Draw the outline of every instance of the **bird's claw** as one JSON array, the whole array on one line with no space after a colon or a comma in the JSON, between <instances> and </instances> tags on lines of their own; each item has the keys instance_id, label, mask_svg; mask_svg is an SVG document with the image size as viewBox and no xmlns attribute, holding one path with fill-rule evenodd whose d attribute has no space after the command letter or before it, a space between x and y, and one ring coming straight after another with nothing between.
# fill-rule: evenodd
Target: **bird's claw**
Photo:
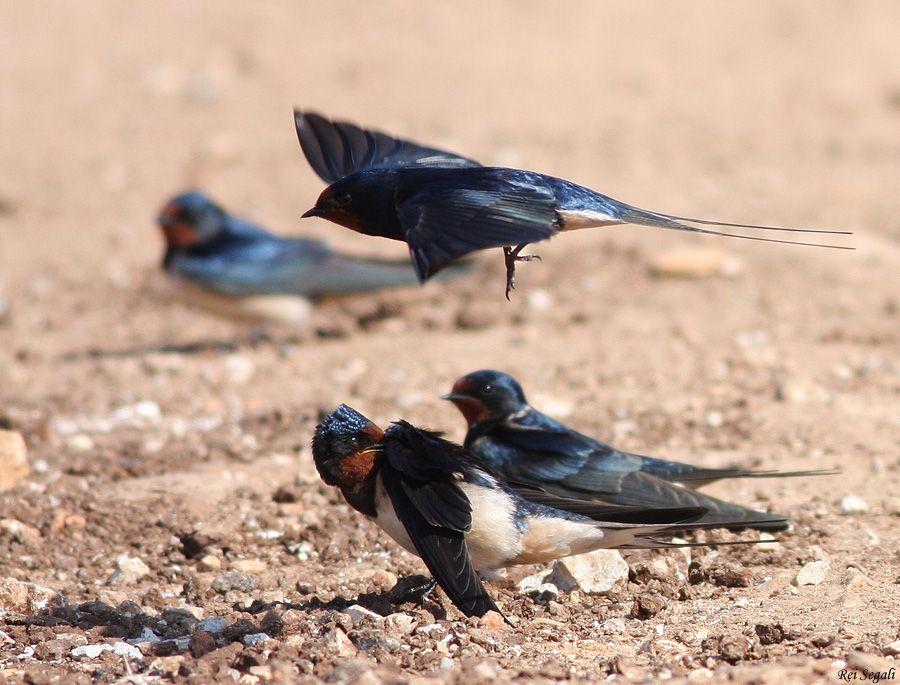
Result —
<instances>
[{"instance_id":1,"label":"bird's claw","mask_svg":"<svg viewBox=\"0 0 900 685\"><path fill-rule=\"evenodd\" d=\"M504 247L504 256L507 275L506 299L510 301L510 292L515 289L515 266L516 262L529 262L535 260L542 261L540 255L520 255L521 250L525 248L527 244L521 244L514 248L508 247Z\"/></svg>"}]
</instances>

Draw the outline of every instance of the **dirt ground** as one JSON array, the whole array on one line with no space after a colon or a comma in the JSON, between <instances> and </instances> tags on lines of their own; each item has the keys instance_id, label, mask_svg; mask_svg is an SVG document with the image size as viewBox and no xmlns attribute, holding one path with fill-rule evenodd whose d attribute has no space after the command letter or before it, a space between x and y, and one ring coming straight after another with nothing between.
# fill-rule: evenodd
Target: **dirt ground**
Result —
<instances>
[{"instance_id":1,"label":"dirt ground","mask_svg":"<svg viewBox=\"0 0 900 685\"><path fill-rule=\"evenodd\" d=\"M342 3L11 0L0 4L0 286L10 311L0 320L0 426L23 434L32 476L0 499L0 681L14 683L410 682L441 683L588 681L702 683L828 683L892 669L900 635L898 567L900 496L900 117L899 4L884 2L566 2ZM465 427L455 408L438 399L458 376L479 368L498 368L518 377L535 406L622 449L698 463L772 469L841 468L841 476L717 484L711 494L792 515L794 524L777 545L691 550L691 567L682 553L633 555L629 586L610 597L565 592L555 600L522 596L514 582L536 568L516 569L488 584L513 627L465 619L440 594L418 605L393 587L396 578L426 573L422 566L317 480L308 446L318 416L344 401L384 425L399 417L462 439ZM536 247L543 260L519 267L519 289L505 301L500 251L479 254L471 273L453 282L324 302L304 329L270 329L266 339L250 345L246 327L179 305L159 269L162 248L153 217L168 196L192 186L277 232L320 236L351 252L403 256L403 247L301 217L323 187L302 157L293 128L294 105L375 127L482 160L557 174L647 209L725 220L853 231L853 252L723 240L633 226L587 231ZM678 278L652 269L674 253L690 265L712 258L715 273ZM801 567L826 561L828 572L818 585L792 584ZM342 611L357 603L380 616Z\"/></svg>"}]
</instances>

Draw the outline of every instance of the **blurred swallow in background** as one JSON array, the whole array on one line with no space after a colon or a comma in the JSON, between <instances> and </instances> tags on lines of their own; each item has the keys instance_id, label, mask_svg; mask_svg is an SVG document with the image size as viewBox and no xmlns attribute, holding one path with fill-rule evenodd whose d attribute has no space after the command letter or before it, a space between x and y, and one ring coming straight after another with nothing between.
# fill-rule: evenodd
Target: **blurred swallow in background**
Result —
<instances>
[{"instance_id":1,"label":"blurred swallow in background","mask_svg":"<svg viewBox=\"0 0 900 685\"><path fill-rule=\"evenodd\" d=\"M829 471L769 472L734 469L712 469L621 452L599 441L581 434L533 408L527 401L519 383L507 374L490 369L468 374L456 381L450 394L442 397L453 402L466 419L469 428L463 445L477 454L496 476L511 482L527 484L563 497L642 507L702 507L708 510L698 521L719 524L730 529L784 530L790 523L786 516L761 512L698 493L694 489L721 479L821 475L834 474Z\"/></svg>"},{"instance_id":2,"label":"blurred swallow in background","mask_svg":"<svg viewBox=\"0 0 900 685\"><path fill-rule=\"evenodd\" d=\"M316 203L304 216L319 216L359 232L407 242L419 281L425 281L453 260L479 249L503 247L507 272L507 298L514 285L515 262L534 258L519 254L528 244L545 240L563 231L622 224L635 224L780 243L791 241L736 234L692 226L684 222L712 226L841 235L849 232L774 227L711 221L664 214L636 208L571 182L535 172L499 167L486 167L470 159L343 122L329 120L315 113L295 111L295 124L302 149L314 171L329 185L321 194ZM796 244L853 249L840 246L801 242Z\"/></svg>"},{"instance_id":3,"label":"blurred swallow in background","mask_svg":"<svg viewBox=\"0 0 900 685\"><path fill-rule=\"evenodd\" d=\"M416 274L408 262L360 258L338 254L322 241L310 239L278 237L242 219L232 216L200 192L189 192L175 197L165 205L157 219L167 242L162 266L169 275L178 278L181 293L194 303L233 318L262 322L297 324L306 320L311 313L311 301L325 296L355 293L416 284Z\"/></svg>"},{"instance_id":4,"label":"blurred swallow in background","mask_svg":"<svg viewBox=\"0 0 900 685\"><path fill-rule=\"evenodd\" d=\"M475 572L522 564L540 563L604 548L627 549L684 546L658 539L678 533L724 525L693 522L707 512L703 507L647 508L607 505L560 497L523 485L509 485L490 473L478 455L441 437L440 433L419 429L402 420L391 424L385 432L354 409L343 404L318 425L311 443L315 464L324 483L339 487L348 504L374 521L406 550L420 557L455 605L468 616L480 616L497 608Z\"/></svg>"}]
</instances>

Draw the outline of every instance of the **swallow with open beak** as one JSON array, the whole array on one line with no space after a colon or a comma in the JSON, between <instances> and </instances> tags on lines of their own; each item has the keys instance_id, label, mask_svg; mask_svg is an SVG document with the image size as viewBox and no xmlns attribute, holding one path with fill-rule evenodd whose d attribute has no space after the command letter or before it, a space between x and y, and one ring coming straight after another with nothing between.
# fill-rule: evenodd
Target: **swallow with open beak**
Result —
<instances>
[{"instance_id":1,"label":"swallow with open beak","mask_svg":"<svg viewBox=\"0 0 900 685\"><path fill-rule=\"evenodd\" d=\"M181 294L193 302L231 318L292 324L303 323L311 313L311 301L327 296L363 292L417 284L416 274L407 262L352 257L336 253L324 242L312 239L279 237L247 221L229 214L201 192L189 192L176 196L166 204L157 218L167 244L162 266L169 275L179 280Z\"/></svg>"},{"instance_id":2,"label":"swallow with open beak","mask_svg":"<svg viewBox=\"0 0 900 685\"><path fill-rule=\"evenodd\" d=\"M295 125L302 149L314 171L329 185L304 217L319 216L366 235L379 236L407 242L419 281L425 281L455 259L479 249L503 247L507 272L507 298L514 285L515 263L534 258L520 253L528 245L570 230L622 224L634 224L782 243L791 241L728 233L688 224L810 233L846 234L842 231L781 228L687 218L639 209L564 179L530 171L483 166L474 160L341 121L331 121L316 113L295 111Z\"/></svg>"},{"instance_id":3,"label":"swallow with open beak","mask_svg":"<svg viewBox=\"0 0 900 685\"><path fill-rule=\"evenodd\" d=\"M650 508L624 507L564 498L524 485L508 484L490 472L478 455L441 437L439 433L417 428L402 419L383 430L354 409L342 404L317 426L312 442L313 459L324 483L339 487L348 504L374 521L406 550L420 557L455 605L468 616L481 616L497 607L475 573L520 564L539 563L603 548L627 549L674 546L660 538L713 525L693 522L707 511L701 507Z\"/></svg>"},{"instance_id":4,"label":"swallow with open beak","mask_svg":"<svg viewBox=\"0 0 900 685\"><path fill-rule=\"evenodd\" d=\"M492 370L481 370L463 376L443 398L452 401L466 419L469 428L463 445L477 454L496 475L511 482L527 484L560 496L631 506L650 507L696 506L708 509L699 522L718 523L730 529L782 530L790 524L788 517L754 510L699 493L694 489L721 479L822 475L834 473L829 471L763 472L738 469L712 469L622 452L599 441L579 433L537 410L528 403L520 384L508 374Z\"/></svg>"}]
</instances>

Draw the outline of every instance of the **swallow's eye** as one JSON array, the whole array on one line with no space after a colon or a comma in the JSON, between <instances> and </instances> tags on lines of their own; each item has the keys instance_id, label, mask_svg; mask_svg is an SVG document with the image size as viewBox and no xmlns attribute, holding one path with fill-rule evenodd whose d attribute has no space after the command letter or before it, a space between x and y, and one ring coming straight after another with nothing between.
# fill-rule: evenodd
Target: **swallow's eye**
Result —
<instances>
[{"instance_id":1,"label":"swallow's eye","mask_svg":"<svg viewBox=\"0 0 900 685\"><path fill-rule=\"evenodd\" d=\"M490 384L485 384L482 388L481 394L485 396L488 396L494 393L494 387Z\"/></svg>"},{"instance_id":2,"label":"swallow's eye","mask_svg":"<svg viewBox=\"0 0 900 685\"><path fill-rule=\"evenodd\" d=\"M348 205L352 202L352 197L350 193L346 192L341 192L334 196L333 200L336 206L340 207L344 207Z\"/></svg>"},{"instance_id":3,"label":"swallow's eye","mask_svg":"<svg viewBox=\"0 0 900 685\"><path fill-rule=\"evenodd\" d=\"M355 448L360 446L360 441L359 437L354 435L349 438L350 445Z\"/></svg>"}]
</instances>

